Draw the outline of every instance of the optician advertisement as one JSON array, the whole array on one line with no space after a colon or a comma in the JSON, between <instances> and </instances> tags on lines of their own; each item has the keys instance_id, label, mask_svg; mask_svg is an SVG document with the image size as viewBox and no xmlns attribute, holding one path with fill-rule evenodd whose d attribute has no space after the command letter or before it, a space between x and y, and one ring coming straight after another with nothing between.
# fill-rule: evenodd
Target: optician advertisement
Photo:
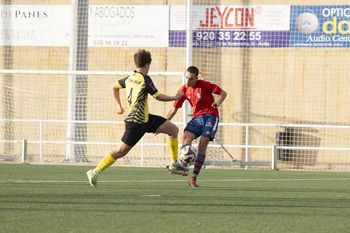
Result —
<instances>
[{"instance_id":1,"label":"optician advertisement","mask_svg":"<svg viewBox=\"0 0 350 233\"><path fill-rule=\"evenodd\" d=\"M350 47L350 6L344 5L331 5L326 6L291 6L291 37L290 46L293 47Z\"/></svg>"}]
</instances>

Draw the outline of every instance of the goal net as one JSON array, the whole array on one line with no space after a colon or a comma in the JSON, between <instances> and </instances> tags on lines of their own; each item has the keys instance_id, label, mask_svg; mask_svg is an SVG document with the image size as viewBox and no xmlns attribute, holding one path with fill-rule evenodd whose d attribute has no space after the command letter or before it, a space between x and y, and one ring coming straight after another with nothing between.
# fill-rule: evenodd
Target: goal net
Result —
<instances>
[{"instance_id":1,"label":"goal net","mask_svg":"<svg viewBox=\"0 0 350 233\"><path fill-rule=\"evenodd\" d=\"M13 0L3 0L0 6L1 19L0 104L0 158L20 157L23 139L27 139L27 151L25 161L31 163L66 163L96 165L105 154L116 149L124 130L124 119L128 113L118 115L111 94L111 84L132 73L135 68L132 55L140 48L150 51L152 55L150 75L155 85L162 94L174 95L183 83L183 74L189 64L197 66L202 74L200 78L218 85L229 94L220 108L220 124L214 141L210 142L207 152L207 164L237 165L244 168L250 161L249 166L254 168L271 163L273 154L280 169L348 171L350 167L350 148L347 143L350 136L349 86L350 7L345 0L330 1L322 0L316 2L287 0L243 1L212 1L202 0L152 1L70 0L59 1ZM146 134L127 156L117 161L116 166L166 166L170 161L166 135ZM172 120L180 129L180 143L185 123L191 118L192 109L185 105ZM150 113L165 116L172 106L170 102L160 102L149 96ZM126 109L126 95L122 89L121 94L123 104ZM233 164L233 158L239 160ZM277 147L274 155L273 146Z\"/></svg>"}]
</instances>

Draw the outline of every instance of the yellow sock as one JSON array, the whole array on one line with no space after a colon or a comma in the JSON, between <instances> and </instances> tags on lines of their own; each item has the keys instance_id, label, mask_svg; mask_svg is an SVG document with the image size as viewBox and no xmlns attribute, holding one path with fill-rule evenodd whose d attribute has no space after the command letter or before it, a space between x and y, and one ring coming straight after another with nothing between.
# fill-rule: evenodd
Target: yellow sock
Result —
<instances>
[{"instance_id":1,"label":"yellow sock","mask_svg":"<svg viewBox=\"0 0 350 233\"><path fill-rule=\"evenodd\" d=\"M170 153L170 154L172 161L174 161L178 159L178 139L176 138L177 139L172 139L168 138L168 145Z\"/></svg>"},{"instance_id":2,"label":"yellow sock","mask_svg":"<svg viewBox=\"0 0 350 233\"><path fill-rule=\"evenodd\" d=\"M96 172L100 173L104 170L110 166L116 161L110 154L106 154L105 156L100 162L97 166L95 170L96 170Z\"/></svg>"}]
</instances>

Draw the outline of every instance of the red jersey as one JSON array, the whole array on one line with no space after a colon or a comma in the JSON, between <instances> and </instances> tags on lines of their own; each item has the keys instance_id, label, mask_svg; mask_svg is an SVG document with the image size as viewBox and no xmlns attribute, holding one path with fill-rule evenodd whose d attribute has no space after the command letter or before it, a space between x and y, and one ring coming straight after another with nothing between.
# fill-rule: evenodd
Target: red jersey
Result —
<instances>
[{"instance_id":1,"label":"red jersey","mask_svg":"<svg viewBox=\"0 0 350 233\"><path fill-rule=\"evenodd\" d=\"M197 117L204 114L211 114L219 117L218 109L211 106L215 100L213 94L221 95L220 94L222 90L219 86L203 80L197 80L194 88L192 87L188 87L184 85L180 88L179 92L183 92L185 95L175 102L173 106L176 108L182 108L183 102L187 99L191 105L194 111L193 118Z\"/></svg>"}]
</instances>

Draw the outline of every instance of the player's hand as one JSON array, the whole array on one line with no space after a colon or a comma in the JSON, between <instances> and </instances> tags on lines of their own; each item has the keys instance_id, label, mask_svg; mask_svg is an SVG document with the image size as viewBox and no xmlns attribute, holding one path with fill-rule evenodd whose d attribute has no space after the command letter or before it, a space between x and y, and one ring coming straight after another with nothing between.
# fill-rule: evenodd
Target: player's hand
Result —
<instances>
[{"instance_id":1,"label":"player's hand","mask_svg":"<svg viewBox=\"0 0 350 233\"><path fill-rule=\"evenodd\" d=\"M121 107L117 107L117 113L120 115L124 113L126 111L122 108L124 107L119 106Z\"/></svg>"},{"instance_id":2,"label":"player's hand","mask_svg":"<svg viewBox=\"0 0 350 233\"><path fill-rule=\"evenodd\" d=\"M215 102L212 104L212 107L217 108L219 107L219 104Z\"/></svg>"}]
</instances>

